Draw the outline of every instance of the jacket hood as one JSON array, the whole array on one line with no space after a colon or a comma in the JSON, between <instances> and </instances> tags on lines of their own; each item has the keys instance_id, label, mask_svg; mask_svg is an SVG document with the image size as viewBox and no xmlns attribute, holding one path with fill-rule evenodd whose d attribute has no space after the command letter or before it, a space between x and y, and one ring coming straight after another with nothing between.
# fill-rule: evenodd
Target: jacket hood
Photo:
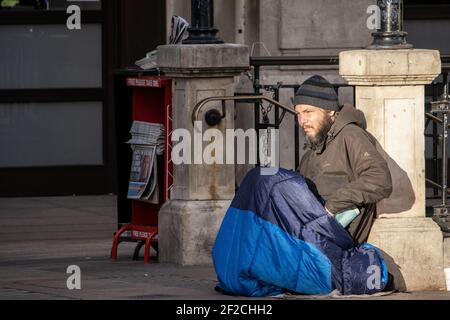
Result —
<instances>
[{"instance_id":1,"label":"jacket hood","mask_svg":"<svg viewBox=\"0 0 450 320\"><path fill-rule=\"evenodd\" d=\"M335 138L343 129L345 127L350 124L354 124L358 126L364 130L366 130L367 126L366 120L363 112L348 104L345 104L342 108L337 114L336 119L334 123L331 127L327 137L323 144L315 150L317 154L324 151L325 146Z\"/></svg>"},{"instance_id":2,"label":"jacket hood","mask_svg":"<svg viewBox=\"0 0 450 320\"><path fill-rule=\"evenodd\" d=\"M366 130L367 126L366 120L363 112L350 105L344 105L341 110L338 114L335 121L330 130L329 135L331 136L335 136L346 126L350 124L354 124L358 126L364 130Z\"/></svg>"}]
</instances>

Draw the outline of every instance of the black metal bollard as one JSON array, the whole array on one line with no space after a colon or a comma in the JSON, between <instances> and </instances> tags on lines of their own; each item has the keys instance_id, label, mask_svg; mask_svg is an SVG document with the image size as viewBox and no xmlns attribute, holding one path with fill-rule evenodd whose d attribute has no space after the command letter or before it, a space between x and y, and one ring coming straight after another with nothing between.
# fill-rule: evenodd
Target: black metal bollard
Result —
<instances>
[{"instance_id":1,"label":"black metal bollard","mask_svg":"<svg viewBox=\"0 0 450 320\"><path fill-rule=\"evenodd\" d=\"M376 32L372 33L374 40L372 44L367 49L401 49L412 48L413 46L407 43L406 40L407 33L403 31L403 0L378 0L377 4L380 9L380 29Z\"/></svg>"},{"instance_id":2,"label":"black metal bollard","mask_svg":"<svg viewBox=\"0 0 450 320\"><path fill-rule=\"evenodd\" d=\"M186 44L213 44L224 43L216 36L218 29L214 28L214 0L191 0L191 27L188 29L189 33L189 37L181 43Z\"/></svg>"}]
</instances>

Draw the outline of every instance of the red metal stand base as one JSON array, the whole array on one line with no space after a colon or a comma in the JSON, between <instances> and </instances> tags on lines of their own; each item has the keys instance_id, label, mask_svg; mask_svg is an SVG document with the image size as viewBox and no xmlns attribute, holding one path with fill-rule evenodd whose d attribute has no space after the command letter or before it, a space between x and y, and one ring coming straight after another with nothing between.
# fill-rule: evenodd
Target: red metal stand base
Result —
<instances>
[{"instance_id":1,"label":"red metal stand base","mask_svg":"<svg viewBox=\"0 0 450 320\"><path fill-rule=\"evenodd\" d=\"M157 243L158 228L149 226L143 226L128 224L117 231L114 236L113 241L111 252L111 259L116 262L117 258L117 254L118 246L120 243L120 238L123 233L127 231L132 231L132 240L138 240L145 241L145 247L144 262L149 264L150 260L150 251L151 245Z\"/></svg>"}]
</instances>

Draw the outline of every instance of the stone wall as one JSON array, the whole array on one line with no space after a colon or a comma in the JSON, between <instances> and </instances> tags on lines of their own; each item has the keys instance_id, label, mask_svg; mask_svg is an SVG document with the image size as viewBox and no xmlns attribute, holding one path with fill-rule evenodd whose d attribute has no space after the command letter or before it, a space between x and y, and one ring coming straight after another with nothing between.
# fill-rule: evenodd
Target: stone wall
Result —
<instances>
[{"instance_id":1,"label":"stone wall","mask_svg":"<svg viewBox=\"0 0 450 320\"><path fill-rule=\"evenodd\" d=\"M247 4L247 11L254 11L258 8L259 19L248 21L245 29L247 33L253 33L253 37L247 36L246 40L252 51L254 56L287 56L291 55L302 56L308 56L315 55L319 56L338 55L339 51L365 47L371 43L371 32L365 24L369 16L366 12L369 6L377 2L373 0L364 0L360 1L344 0L339 1L329 0L310 1L306 0L265 0L253 1L249 0ZM323 76L333 83L344 83L343 79L339 76L337 67L302 66L304 67L271 67L263 68L261 74L261 84L275 84L280 81L286 84L300 84L310 76L317 73ZM295 158L294 133L294 116L287 115L280 131L280 154L284 155L280 158L280 166L289 169L294 169ZM237 126L244 124L248 127L255 120L251 108L243 108L236 111L240 122ZM280 94L280 101L288 106L294 93L292 89L284 89ZM342 102L354 103L352 90L342 89L339 94ZM238 91L252 89L247 80L240 80ZM300 159L303 154L302 146L304 139L300 133ZM237 181L241 180L243 172L237 169Z\"/></svg>"},{"instance_id":2,"label":"stone wall","mask_svg":"<svg viewBox=\"0 0 450 320\"><path fill-rule=\"evenodd\" d=\"M275 56L284 55L299 55L303 56L320 55L337 55L340 51L365 47L371 43L371 31L367 28L366 23L368 17L367 8L371 5L376 4L376 0L314 0L215 0L215 25L220 30L219 37L226 42L236 43L237 24L238 14L237 6L244 6L243 40L251 47L255 44L253 55L271 55ZM180 15L190 22L190 0L167 0L167 32L170 33L170 23L172 15ZM257 44L259 42L265 45L267 51Z\"/></svg>"}]
</instances>

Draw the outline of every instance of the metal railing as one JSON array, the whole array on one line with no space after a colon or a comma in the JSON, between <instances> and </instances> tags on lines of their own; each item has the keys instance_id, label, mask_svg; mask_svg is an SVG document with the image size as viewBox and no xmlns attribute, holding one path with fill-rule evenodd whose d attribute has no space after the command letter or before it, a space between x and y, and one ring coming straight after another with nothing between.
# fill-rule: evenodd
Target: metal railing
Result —
<instances>
[{"instance_id":1,"label":"metal railing","mask_svg":"<svg viewBox=\"0 0 450 320\"><path fill-rule=\"evenodd\" d=\"M236 103L250 103L254 104L254 114L255 120L254 127L259 136L259 130L271 128L278 129L285 117L286 112L295 115L297 114L293 108L280 103L280 89L292 89L293 93L301 86L298 84L285 84L281 82L274 84L260 84L261 67L272 66L339 66L339 61L338 57L331 56L325 57L288 57L252 57L249 62L253 68L253 74L249 74L253 82L254 93L240 93L233 97L213 97L207 98L199 102L195 107L192 114L192 125L199 119L201 109L207 104L211 102L218 101L222 101L222 113L215 109L210 110L205 114L206 122L210 125L217 125L226 115L225 101L232 101ZM433 188L433 197L426 197L435 199L439 198L439 189L443 195L450 193L445 182L444 178L447 174L447 166L448 160L445 156L439 159L438 154L439 143L442 141L443 146L446 146L447 140L447 134L441 135L438 132L438 126L444 124L445 120L441 119L437 116L429 112L425 112L426 122L425 131L431 122L433 126L431 134L425 133L425 138L432 138L432 166L433 178L426 177L426 182L429 187ZM427 87L427 91L432 90L432 100L436 102L439 98L440 87L444 88L448 78L448 73L450 69L450 55L442 56L443 83L434 82ZM294 163L295 169L298 168L300 162L299 127L297 117L294 118L295 138L295 159ZM333 84L337 94L340 87L349 87L353 88L353 102L355 102L355 91L354 86L343 84ZM263 105L262 102L268 102L271 107L266 109ZM272 98L263 95L266 92L271 92L273 96ZM274 120L271 122L268 115L273 112ZM442 174L439 178L439 165L442 169ZM441 184L436 182L440 178L444 182ZM427 104L425 109L430 109L431 104ZM441 196L445 204L446 197ZM257 154L259 154L259 143L258 146ZM450 123L446 125L450 129Z\"/></svg>"},{"instance_id":2,"label":"metal railing","mask_svg":"<svg viewBox=\"0 0 450 320\"><path fill-rule=\"evenodd\" d=\"M192 124L195 129L195 122L200 120L199 114L202 108L207 104L211 102L218 101L222 102L222 111L221 113L214 109L210 110L210 114L206 113L205 115L206 121L209 125L213 126L219 123L218 119L224 119L226 116L226 109L225 102L229 101L251 103L260 103L264 101L268 102L274 105L278 108L282 108L282 113L276 123L271 125L275 127L279 127L284 118L286 112L296 116L298 114L295 110L287 106L285 106L277 101L265 96L259 95L249 95L247 96L237 96L229 97L225 96L221 97L212 97L206 98L197 103L193 110L192 115Z\"/></svg>"},{"instance_id":3,"label":"metal railing","mask_svg":"<svg viewBox=\"0 0 450 320\"><path fill-rule=\"evenodd\" d=\"M307 57L290 56L276 57L268 56L270 57L251 57L250 63L253 68L253 73L252 77L254 92L255 95L259 95L266 91L273 92L274 100L279 101L280 93L281 89L292 88L294 92L298 89L300 85L279 83L275 84L261 84L260 78L261 76L261 68L271 66L332 66L339 67L339 59L337 56ZM443 158L439 160L438 153L439 142L442 138L438 133L438 125L443 125L443 120L432 114L426 111L425 116L427 120L425 130L431 122L433 125L432 134L425 134L425 137L432 138L432 168L433 178L426 177L426 181L429 187L433 188L434 199L439 197L439 190L442 190L444 186L434 181L439 179L439 167L444 168L448 159ZM295 168L297 168L300 162L299 129L297 119L294 120L295 132ZM261 122L261 106L255 103L255 128L263 129L267 127L267 123ZM450 55L441 55L443 81L446 82L446 76L450 70ZM438 82L434 82L426 88L432 91L432 100L437 101L439 97L439 88L444 85ZM355 103L355 93L354 86L343 84L334 84L336 92L340 87L353 87L353 100ZM279 114L275 106L275 123L279 123L278 118ZM429 104L425 107L429 110ZM450 193L448 189L446 193Z\"/></svg>"},{"instance_id":4,"label":"metal railing","mask_svg":"<svg viewBox=\"0 0 450 320\"><path fill-rule=\"evenodd\" d=\"M300 84L287 84L280 82L273 84L261 84L260 78L261 76L261 70L263 67L276 66L330 66L339 67L339 58L335 56L309 57L289 56L274 57L271 56L267 57L250 57L250 64L253 68L253 74L251 77L253 84L254 94L259 95L265 92L272 92L274 100L280 101L280 90L285 89L292 89L294 94L300 86ZM255 123L254 125L258 133L260 129L267 129L267 127L274 127L275 129L279 129L279 125L275 127L267 123L267 113L261 105L255 104L254 113ZM300 129L296 117L293 124L294 126L294 146L295 150L294 161L294 169L297 169L300 163L300 144L299 137ZM345 84L333 84L333 85L337 93L340 87L353 87L353 99L355 99L355 91L353 86ZM277 107L274 108L274 115L275 123L278 123L279 115L279 111ZM259 155L259 149L257 151Z\"/></svg>"},{"instance_id":5,"label":"metal railing","mask_svg":"<svg viewBox=\"0 0 450 320\"><path fill-rule=\"evenodd\" d=\"M428 198L439 198L439 189L442 195L450 192L446 187L447 183L444 183L444 179L447 175L448 158L444 156L441 157L441 175L442 185L436 182L439 178L439 163L438 148L440 143L442 147L442 155L446 154L447 144L448 142L446 134L438 134L438 126L442 127L444 133L450 128L450 125L445 121L429 112L425 112L426 120L425 127L425 131L432 122L432 133L430 134L425 133L425 138L432 138L432 143L433 179L426 178L426 183L433 188L433 197ZM432 88L432 101L437 101L439 98L438 94L439 84L434 82L431 86ZM448 83L448 71L443 71L443 91L445 91L445 84ZM427 109L431 109L431 103L426 105Z\"/></svg>"},{"instance_id":6,"label":"metal railing","mask_svg":"<svg viewBox=\"0 0 450 320\"><path fill-rule=\"evenodd\" d=\"M259 141L259 132L270 128L279 129L286 112L296 115L297 113L291 108L280 104L280 89L291 88L294 92L301 86L298 84L284 84L280 82L276 84L260 84L260 72L262 67L267 66L290 66L321 65L338 66L339 62L337 57L300 57L296 56L290 57L285 56L283 57L250 57L250 64L253 68L253 74L249 75L253 82L253 87L254 91L251 93L239 93L234 97L214 97L205 99L199 102L194 108L192 115L192 125L199 119L199 114L202 108L208 103L214 101L222 101L222 113L214 109L208 111L205 115L206 122L211 125L216 125L225 117L226 113L225 101L233 100L237 103L253 103L255 120L254 127L258 136L256 141ZM300 164L299 128L296 116L294 120L295 140L295 158L294 162L295 170ZM334 86L336 91L341 87L353 87L346 84L335 84ZM263 95L264 91L272 93L272 98ZM270 122L269 115L273 110L274 121ZM269 102L269 108L263 107L263 102ZM258 155L261 147L257 143L257 153ZM282 111L280 115L280 108Z\"/></svg>"}]
</instances>

